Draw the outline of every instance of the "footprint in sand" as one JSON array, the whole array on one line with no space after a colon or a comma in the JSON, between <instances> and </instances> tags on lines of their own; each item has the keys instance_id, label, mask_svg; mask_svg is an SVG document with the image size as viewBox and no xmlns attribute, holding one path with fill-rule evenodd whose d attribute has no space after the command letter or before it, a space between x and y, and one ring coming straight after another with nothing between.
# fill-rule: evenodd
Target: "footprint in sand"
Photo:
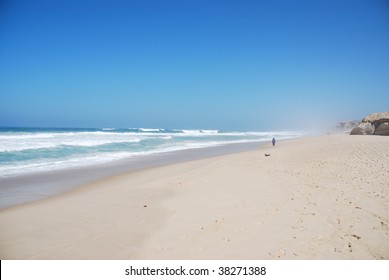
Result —
<instances>
[{"instance_id":1,"label":"footprint in sand","mask_svg":"<svg viewBox=\"0 0 389 280\"><path fill-rule=\"evenodd\" d=\"M354 252L352 250L352 246L350 241L348 244L349 252Z\"/></svg>"},{"instance_id":2,"label":"footprint in sand","mask_svg":"<svg viewBox=\"0 0 389 280\"><path fill-rule=\"evenodd\" d=\"M354 234L351 235L351 236L359 240L360 238L361 240L361 237Z\"/></svg>"},{"instance_id":3,"label":"footprint in sand","mask_svg":"<svg viewBox=\"0 0 389 280\"><path fill-rule=\"evenodd\" d=\"M228 237L224 237L223 240L224 243L229 243L230 241L230 239Z\"/></svg>"},{"instance_id":4,"label":"footprint in sand","mask_svg":"<svg viewBox=\"0 0 389 280\"><path fill-rule=\"evenodd\" d=\"M282 249L280 249L280 251L279 249L275 255L278 257L276 258L280 258L286 255L286 250Z\"/></svg>"}]
</instances>

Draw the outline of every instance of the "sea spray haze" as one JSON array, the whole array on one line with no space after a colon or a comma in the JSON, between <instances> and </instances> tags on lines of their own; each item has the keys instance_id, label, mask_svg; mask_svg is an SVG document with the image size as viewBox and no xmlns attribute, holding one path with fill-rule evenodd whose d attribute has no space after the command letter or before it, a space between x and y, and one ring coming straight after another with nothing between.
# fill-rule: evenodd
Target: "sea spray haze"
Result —
<instances>
[{"instance_id":1,"label":"sea spray haze","mask_svg":"<svg viewBox=\"0 0 389 280\"><path fill-rule=\"evenodd\" d=\"M82 166L100 164L122 159L145 156L159 153L216 146L228 144L262 141L268 141L274 137L278 139L286 139L302 136L301 132L282 131L276 132L250 132L207 130L191 130L152 128L136 128L120 129L112 128L90 129L28 128L0 128L0 178L12 177L25 174L39 173L47 171L81 167Z\"/></svg>"}]
</instances>

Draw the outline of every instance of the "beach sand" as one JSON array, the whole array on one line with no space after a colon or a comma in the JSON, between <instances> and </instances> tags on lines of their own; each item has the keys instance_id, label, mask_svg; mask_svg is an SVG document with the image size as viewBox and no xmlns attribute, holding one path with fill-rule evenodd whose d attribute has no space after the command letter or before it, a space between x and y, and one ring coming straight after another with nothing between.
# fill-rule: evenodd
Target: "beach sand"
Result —
<instances>
[{"instance_id":1,"label":"beach sand","mask_svg":"<svg viewBox=\"0 0 389 280\"><path fill-rule=\"evenodd\" d=\"M371 136L327 135L277 142L276 147L266 144L256 150L163 166L131 172L96 182L62 195L0 211L0 259L7 259L389 259L389 137Z\"/></svg>"}]
</instances>

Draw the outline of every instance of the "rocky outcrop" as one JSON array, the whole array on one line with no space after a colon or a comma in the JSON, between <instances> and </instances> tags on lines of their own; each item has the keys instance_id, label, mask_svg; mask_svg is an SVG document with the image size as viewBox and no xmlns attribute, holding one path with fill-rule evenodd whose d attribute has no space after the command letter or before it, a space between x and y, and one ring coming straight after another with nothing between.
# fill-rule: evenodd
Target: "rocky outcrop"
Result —
<instances>
[{"instance_id":1,"label":"rocky outcrop","mask_svg":"<svg viewBox=\"0 0 389 280\"><path fill-rule=\"evenodd\" d=\"M376 129L375 128L374 135L389 135L389 124L388 122L380 124Z\"/></svg>"},{"instance_id":2,"label":"rocky outcrop","mask_svg":"<svg viewBox=\"0 0 389 280\"><path fill-rule=\"evenodd\" d=\"M389 112L382 112L380 113L376 113L370 114L362 120L362 122L371 123L376 127L383 123L388 123L389 121Z\"/></svg>"},{"instance_id":3,"label":"rocky outcrop","mask_svg":"<svg viewBox=\"0 0 389 280\"><path fill-rule=\"evenodd\" d=\"M375 129L375 127L370 123L366 123L362 122L356 127L351 130L350 135L371 135L374 133Z\"/></svg>"},{"instance_id":4,"label":"rocky outcrop","mask_svg":"<svg viewBox=\"0 0 389 280\"><path fill-rule=\"evenodd\" d=\"M380 113L375 113L371 114L364 118L360 124L356 127L351 130L350 135L388 135L389 137L389 112L382 112Z\"/></svg>"}]
</instances>

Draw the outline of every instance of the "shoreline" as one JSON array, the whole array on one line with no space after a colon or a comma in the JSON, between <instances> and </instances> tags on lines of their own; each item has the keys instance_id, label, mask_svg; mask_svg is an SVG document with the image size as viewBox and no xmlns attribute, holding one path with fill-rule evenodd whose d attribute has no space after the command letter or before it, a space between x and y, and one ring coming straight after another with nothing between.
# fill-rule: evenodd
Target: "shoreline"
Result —
<instances>
[{"instance_id":1,"label":"shoreline","mask_svg":"<svg viewBox=\"0 0 389 280\"><path fill-rule=\"evenodd\" d=\"M0 210L0 224L3 229L0 233L0 259L248 259L389 259L389 186L387 179L389 168L389 147L388 138L376 136L327 135L280 141L275 148L266 143L256 150L184 162L135 171L108 178L44 200ZM271 153L266 158L263 153Z\"/></svg>"},{"instance_id":2,"label":"shoreline","mask_svg":"<svg viewBox=\"0 0 389 280\"><path fill-rule=\"evenodd\" d=\"M256 142L234 143L221 145L210 147L199 148L160 153L118 160L111 162L87 166L83 166L79 168L71 168L24 175L6 178L0 178L1 187L0 188L0 210L15 206L21 205L63 194L76 189L85 185L93 183L126 173L167 165L219 156L258 149L266 141L254 141Z\"/></svg>"}]
</instances>

